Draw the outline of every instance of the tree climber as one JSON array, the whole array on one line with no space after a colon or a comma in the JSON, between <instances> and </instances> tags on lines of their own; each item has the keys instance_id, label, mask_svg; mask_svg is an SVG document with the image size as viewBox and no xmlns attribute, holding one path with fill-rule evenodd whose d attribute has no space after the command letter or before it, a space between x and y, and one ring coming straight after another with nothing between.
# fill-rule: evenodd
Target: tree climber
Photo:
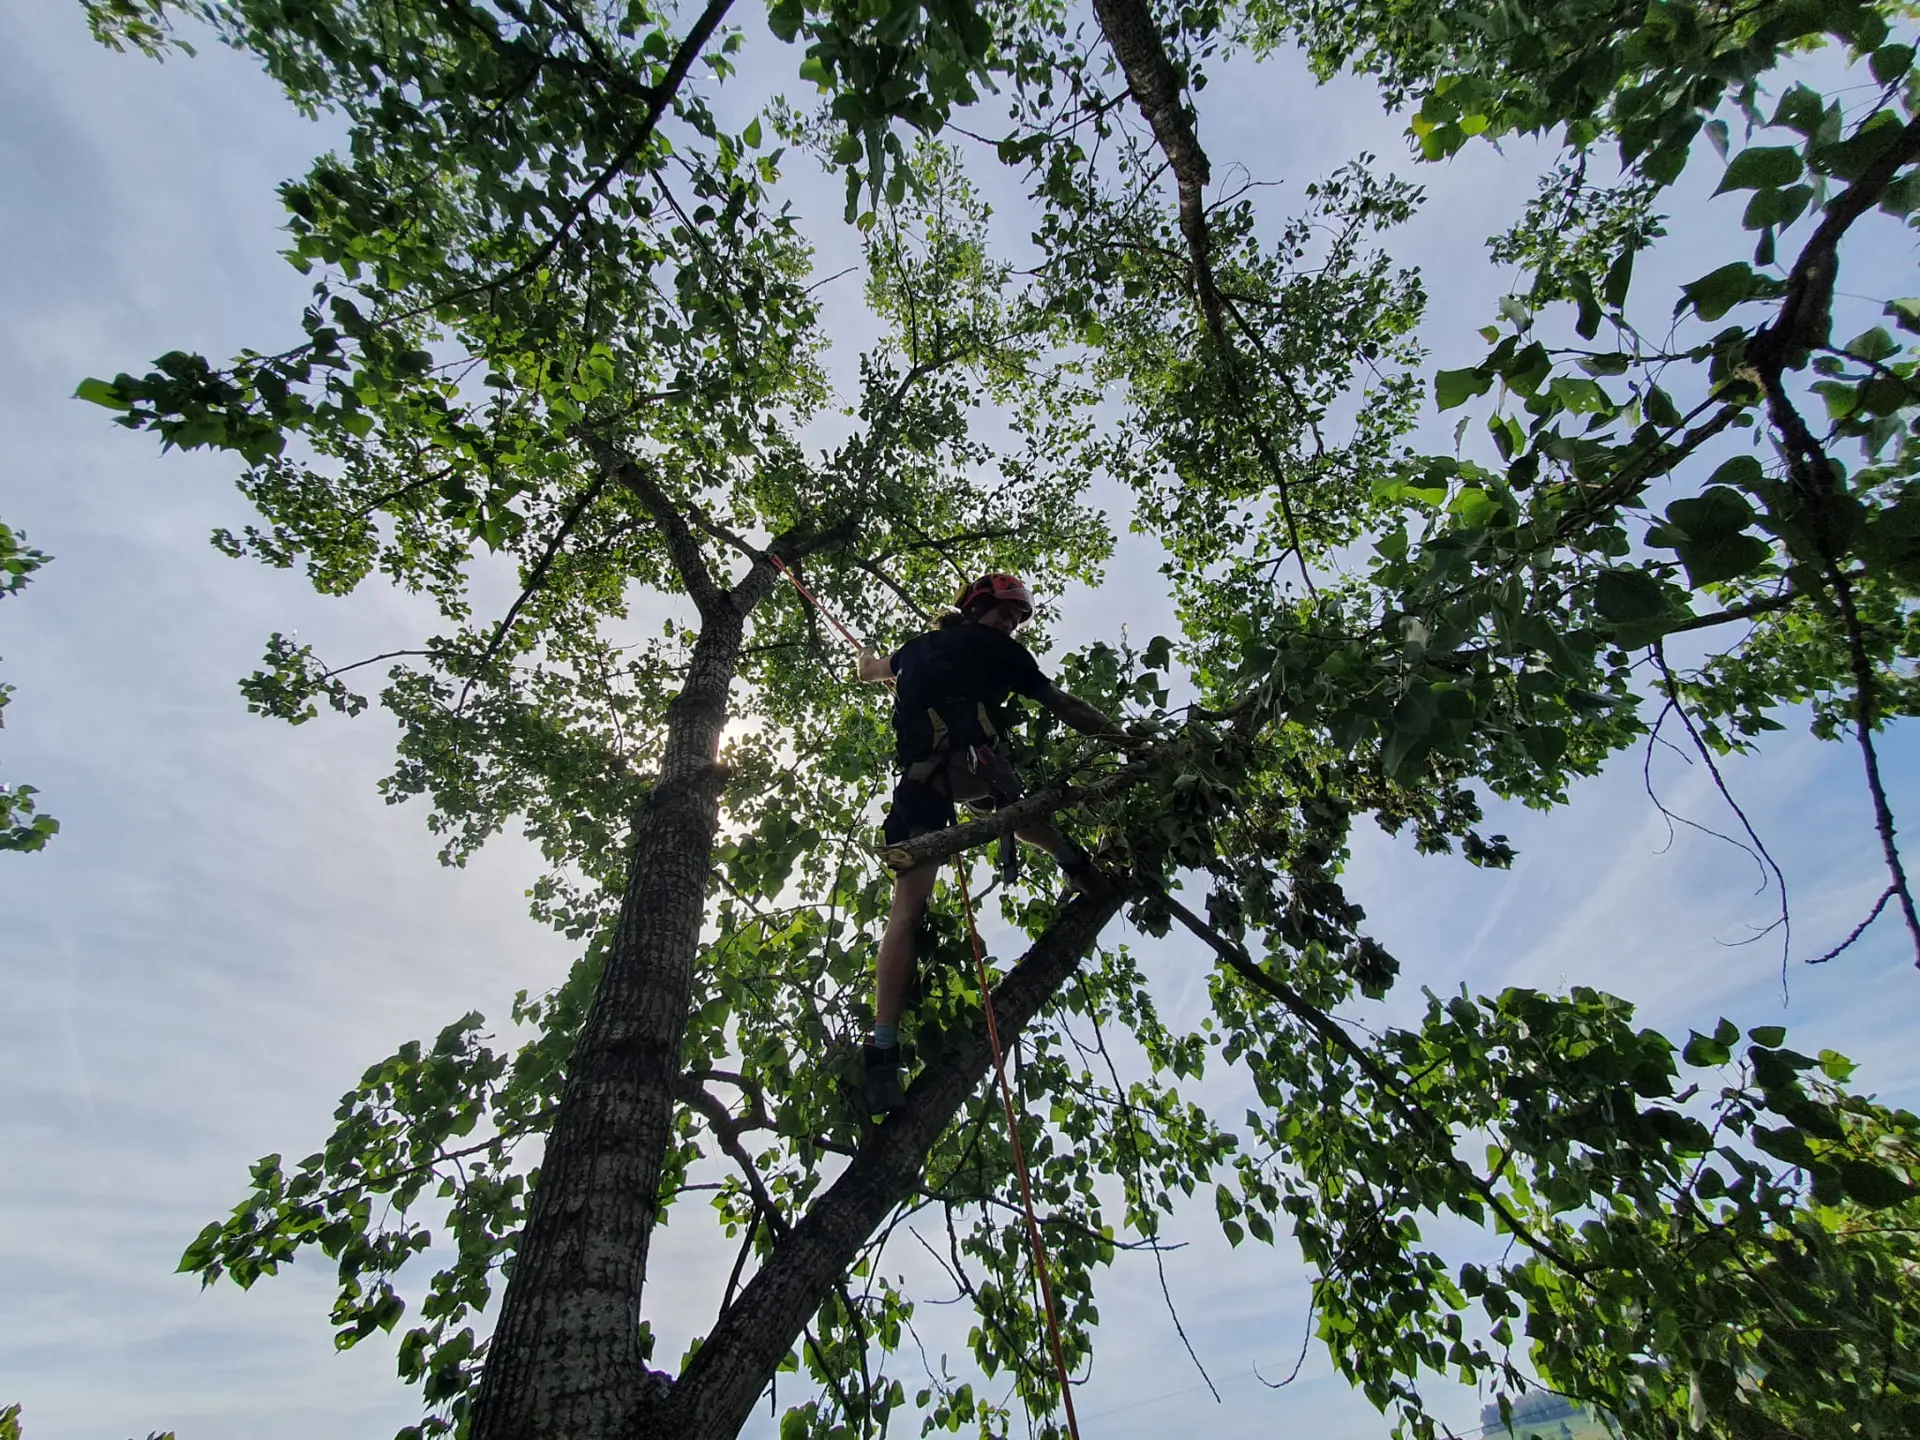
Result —
<instances>
[{"instance_id":1,"label":"tree climber","mask_svg":"<svg viewBox=\"0 0 1920 1440\"><path fill-rule=\"evenodd\" d=\"M897 681L893 717L901 775L884 826L888 846L957 824L957 803L986 814L1022 793L1009 753L1003 706L1012 693L1028 696L1083 733L1133 745L1136 738L1122 734L1100 710L1052 685L1012 632L1033 613L1029 588L1016 576L994 572L966 586L934 630L909 641L888 658L862 651L857 676L863 682ZM874 1031L864 1053L866 1099L871 1112L892 1111L904 1101L898 1029L912 979L919 931L939 866L924 862L899 871L878 958ZM1019 828L1017 837L1051 854L1073 886L1083 885L1094 871L1087 853L1048 822Z\"/></svg>"}]
</instances>

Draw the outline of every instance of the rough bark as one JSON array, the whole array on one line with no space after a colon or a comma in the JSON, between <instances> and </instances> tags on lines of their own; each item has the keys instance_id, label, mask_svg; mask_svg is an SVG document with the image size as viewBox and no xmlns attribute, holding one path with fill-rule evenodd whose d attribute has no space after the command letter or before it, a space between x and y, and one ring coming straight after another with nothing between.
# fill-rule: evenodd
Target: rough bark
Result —
<instances>
[{"instance_id":1,"label":"rough bark","mask_svg":"<svg viewBox=\"0 0 1920 1440\"><path fill-rule=\"evenodd\" d=\"M724 776L717 757L746 616L775 583L776 573L763 559L729 592L717 586L684 519L645 471L604 443L590 442L603 469L643 503L660 527L685 587L702 616L685 687L670 705L658 781L637 818L622 912L603 975L581 1030L504 1295L472 1421L472 1440L612 1440L632 1434L657 1386L643 1366L637 1343L640 1306L662 1162L669 1143L684 1036Z\"/></svg>"},{"instance_id":2,"label":"rough bark","mask_svg":"<svg viewBox=\"0 0 1920 1440\"><path fill-rule=\"evenodd\" d=\"M987 1074L991 1063L983 1018L958 1052L923 1072L909 1089L905 1105L880 1126L841 1176L794 1227L719 1320L640 1435L646 1440L732 1440L784 1357L800 1339L805 1325L853 1264L862 1246L893 1209L916 1191L928 1152ZM1069 979L1123 900L1116 890L1075 899L994 990L995 1017L1002 1036L1018 1034Z\"/></svg>"},{"instance_id":3,"label":"rough bark","mask_svg":"<svg viewBox=\"0 0 1920 1440\"><path fill-rule=\"evenodd\" d=\"M1180 228L1188 243L1197 295L1209 331L1218 343L1224 343L1225 333L1217 287L1210 263L1210 240L1204 215L1203 190L1210 181L1210 163L1198 141L1194 120L1184 101L1180 77L1166 51L1163 36L1145 0L1094 0L1095 16L1128 82L1129 89L1173 170L1178 195Z\"/></svg>"}]
</instances>

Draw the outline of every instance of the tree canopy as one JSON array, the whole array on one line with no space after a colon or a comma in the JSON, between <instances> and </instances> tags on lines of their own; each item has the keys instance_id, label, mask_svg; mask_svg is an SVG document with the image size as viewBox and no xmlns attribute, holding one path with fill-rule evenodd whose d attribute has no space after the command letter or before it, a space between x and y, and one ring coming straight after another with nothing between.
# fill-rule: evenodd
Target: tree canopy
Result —
<instances>
[{"instance_id":1,"label":"tree canopy","mask_svg":"<svg viewBox=\"0 0 1920 1440\"><path fill-rule=\"evenodd\" d=\"M1112 880L1064 902L1045 862L996 896L1024 949L997 983L1070 1369L1092 1353L1098 1274L1205 1186L1234 1245L1291 1234L1313 1275L1317 1334L1339 1369L1412 1435L1435 1433L1420 1385L1444 1375L1510 1395L1544 1382L1645 1435L1910 1435L1920 1399L1912 1278L1919 1121L1850 1092L1844 1057L1795 1053L1775 1026L1663 1038L1603 991L1430 994L1420 1023L1364 1033L1333 1012L1394 987L1399 970L1340 879L1359 822L1498 868L1513 850L1479 829L1485 796L1554 809L1573 781L1670 729L1708 765L1799 718L1858 751L1887 871L1882 899L1827 960L1883 915L1920 938L1876 738L1920 703L1917 301L1861 273L1886 321L1840 343L1831 316L1847 242L1920 203L1920 95L1905 3L1458 3L1055 6L777 1L760 14L619 0L82 0L102 41L158 54L210 37L256 55L296 107L336 117L346 141L284 187L290 261L314 279L310 305L228 361L180 352L78 391L168 445L230 451L259 522L213 541L344 596L375 577L432 600L441 632L365 661L270 636L245 703L287 722L365 710L370 665L401 737L387 795L422 799L450 864L515 825L545 854L532 911L583 947L566 984L516 1004L511 1049L472 1014L368 1067L315 1154L259 1161L246 1200L188 1247L182 1269L248 1286L311 1247L336 1264L339 1344L391 1330L427 1413L410 1434L728 1437L783 1369L807 1374L782 1435L872 1434L916 1411L924 1431L1061 1426L997 1110L958 901L935 902L907 1107L875 1128L854 1113L852 1065L889 878L865 847L891 740L789 571L865 636L904 638L970 574L1015 568L1045 591L1099 581L1116 533L1090 497L1117 494L1165 556L1179 633L1051 657L1066 689L1155 727L1160 742L1128 762L1029 718L1030 814L1068 811ZM1284 50L1376 78L1425 161L1525 134L1559 147L1532 203L1490 244L1522 277L1470 357L1419 351L1423 282L1385 247L1423 197L1374 156L1330 157L1295 211L1213 174L1201 102L1209 73ZM688 1200L714 1205L740 1256L698 1347L656 1370L644 1286L653 1227ZM841 172L875 333L845 394L831 383L811 236L781 189L794 166ZM885 1264L925 1224L974 1316L975 1377L911 1373L915 1300ZM1187 930L1218 960L1200 1031L1166 1026L1134 950L1109 929L1124 908L1148 938ZM1739 231L1667 237L1662 201L1690 164L1749 197ZM1422 1232L1432 1216L1460 1217L1512 1241L1497 1265L1458 1259ZM1674 296L1635 289L1636 257L1681 242L1706 270ZM740 91L747 32L791 59L791 98ZM1190 1086L1236 1066L1262 1100L1242 1121L1199 1108ZM979 176L1005 165L1030 189L1012 229L983 202ZM1464 415L1446 454L1415 443L1426 398ZM921 859L963 857L1005 820L914 841ZM476 607L476 578L512 566L519 596L498 615Z\"/></svg>"}]
</instances>

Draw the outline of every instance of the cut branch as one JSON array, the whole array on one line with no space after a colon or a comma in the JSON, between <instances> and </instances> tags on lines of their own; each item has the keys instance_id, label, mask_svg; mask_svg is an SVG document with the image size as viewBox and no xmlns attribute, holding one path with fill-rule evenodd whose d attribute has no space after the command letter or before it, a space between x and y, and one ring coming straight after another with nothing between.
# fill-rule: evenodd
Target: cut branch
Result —
<instances>
[{"instance_id":1,"label":"cut branch","mask_svg":"<svg viewBox=\"0 0 1920 1440\"><path fill-rule=\"evenodd\" d=\"M886 846L879 854L893 869L904 870L941 861L998 839L1002 834L1049 818L1060 811L1098 801L1122 792L1147 779L1157 768L1151 759L1131 762L1093 782L1078 787L1066 784L1045 787L998 810L993 816Z\"/></svg>"}]
</instances>

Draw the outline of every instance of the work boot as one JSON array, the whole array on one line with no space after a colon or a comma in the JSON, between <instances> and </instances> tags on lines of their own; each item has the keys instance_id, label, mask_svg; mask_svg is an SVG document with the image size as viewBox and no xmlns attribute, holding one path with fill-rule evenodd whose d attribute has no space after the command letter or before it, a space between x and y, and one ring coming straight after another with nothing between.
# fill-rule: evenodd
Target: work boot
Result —
<instances>
[{"instance_id":1,"label":"work boot","mask_svg":"<svg viewBox=\"0 0 1920 1440\"><path fill-rule=\"evenodd\" d=\"M1088 893L1101 885L1105 878L1089 854L1078 845L1069 841L1070 851L1059 858L1057 862L1066 882L1066 890L1069 895Z\"/></svg>"},{"instance_id":2,"label":"work boot","mask_svg":"<svg viewBox=\"0 0 1920 1440\"><path fill-rule=\"evenodd\" d=\"M904 1103L904 1087L902 1073L902 1054L899 1044L883 1047L869 1043L864 1046L864 1092L868 1114L890 1113Z\"/></svg>"},{"instance_id":3,"label":"work boot","mask_svg":"<svg viewBox=\"0 0 1920 1440\"><path fill-rule=\"evenodd\" d=\"M1019 843L1011 832L1003 833L999 841L997 861L999 878L1003 887L1009 887L1018 880L1020 868Z\"/></svg>"}]
</instances>

